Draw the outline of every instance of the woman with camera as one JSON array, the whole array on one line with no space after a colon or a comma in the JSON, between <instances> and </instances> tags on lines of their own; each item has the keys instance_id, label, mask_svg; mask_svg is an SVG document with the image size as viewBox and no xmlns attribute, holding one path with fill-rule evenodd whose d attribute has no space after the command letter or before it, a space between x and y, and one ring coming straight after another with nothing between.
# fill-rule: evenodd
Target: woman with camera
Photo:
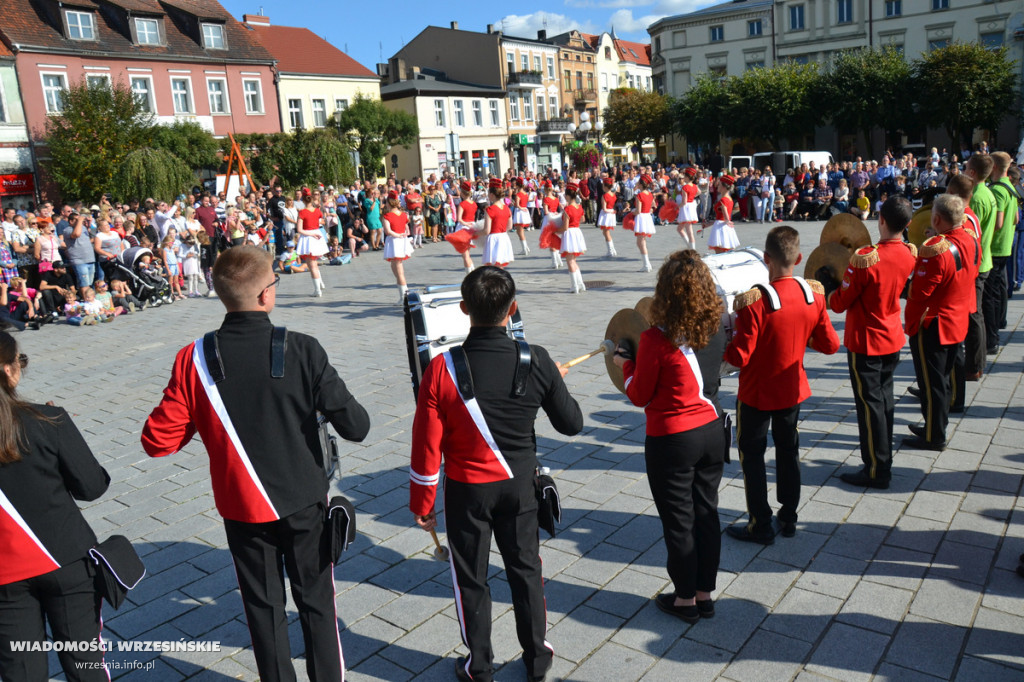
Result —
<instances>
[{"instance_id":1,"label":"woman with camera","mask_svg":"<svg viewBox=\"0 0 1024 682\"><path fill-rule=\"evenodd\" d=\"M110 480L64 409L46 405L31 404L22 400L16 390L28 361L10 334L0 331L0 556L0 678L7 680L48 680L47 653L41 649L32 652L32 644L47 641L46 623L55 642L97 642L96 650L58 651L58 657L68 680L109 680L99 643L101 626L100 599L95 580L96 567L87 554L97 540L74 500L93 501L106 491ZM27 642L26 650L14 651L11 643Z\"/></svg>"}]
</instances>

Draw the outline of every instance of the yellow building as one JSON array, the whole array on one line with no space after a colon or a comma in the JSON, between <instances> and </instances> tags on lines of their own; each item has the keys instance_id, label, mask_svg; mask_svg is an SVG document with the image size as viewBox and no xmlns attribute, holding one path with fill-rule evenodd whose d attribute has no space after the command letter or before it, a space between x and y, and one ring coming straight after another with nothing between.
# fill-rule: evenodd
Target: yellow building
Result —
<instances>
[{"instance_id":1,"label":"yellow building","mask_svg":"<svg viewBox=\"0 0 1024 682\"><path fill-rule=\"evenodd\" d=\"M277 61L278 85L282 130L289 132L299 128L307 129L324 127L331 116L345 109L359 96L380 100L380 82L377 75L308 29L296 27L273 26L265 15L243 15L243 23L254 31L259 40Z\"/></svg>"}]
</instances>

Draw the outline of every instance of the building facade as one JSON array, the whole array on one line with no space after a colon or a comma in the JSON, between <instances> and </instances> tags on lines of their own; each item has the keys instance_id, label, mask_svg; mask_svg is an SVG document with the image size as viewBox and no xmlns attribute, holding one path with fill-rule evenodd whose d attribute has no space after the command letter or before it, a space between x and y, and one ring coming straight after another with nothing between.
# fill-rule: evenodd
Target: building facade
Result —
<instances>
[{"instance_id":1,"label":"building facade","mask_svg":"<svg viewBox=\"0 0 1024 682\"><path fill-rule=\"evenodd\" d=\"M35 200L35 166L24 113L13 53L0 42L0 202L4 207L27 208L28 203Z\"/></svg>"},{"instance_id":2,"label":"building facade","mask_svg":"<svg viewBox=\"0 0 1024 682\"><path fill-rule=\"evenodd\" d=\"M281 127L285 132L324 127L330 119L346 109L358 97L380 100L380 80L376 74L308 29L303 28L271 25L269 16L245 14L243 24L251 30L276 61L278 106L281 114Z\"/></svg>"},{"instance_id":3,"label":"building facade","mask_svg":"<svg viewBox=\"0 0 1024 682\"><path fill-rule=\"evenodd\" d=\"M509 164L517 170L543 171L547 166L560 167L560 150L561 132L552 132L550 126L541 125L546 121L559 118L563 102L558 83L557 66L559 51L557 47L540 41L500 34L500 52L502 56L502 71L507 92L506 112L510 135Z\"/></svg>"}]
</instances>

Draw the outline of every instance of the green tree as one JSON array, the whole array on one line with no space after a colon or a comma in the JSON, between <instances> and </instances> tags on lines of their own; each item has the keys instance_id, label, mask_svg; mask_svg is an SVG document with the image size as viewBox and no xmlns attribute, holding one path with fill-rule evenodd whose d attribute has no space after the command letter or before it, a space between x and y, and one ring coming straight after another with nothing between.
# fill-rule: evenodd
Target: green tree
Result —
<instances>
[{"instance_id":1,"label":"green tree","mask_svg":"<svg viewBox=\"0 0 1024 682\"><path fill-rule=\"evenodd\" d=\"M723 122L729 107L728 82L707 74L702 74L690 90L673 102L671 109L671 117L677 131L686 137L689 144L706 145L711 148L718 147L723 131Z\"/></svg>"},{"instance_id":2,"label":"green tree","mask_svg":"<svg viewBox=\"0 0 1024 682\"><path fill-rule=\"evenodd\" d=\"M273 133L269 134L255 133L253 134L240 134L234 136L243 154L248 168L256 183L270 185L279 175L279 170L284 157L285 145L290 136L285 133ZM221 141L222 145L221 150L222 156L226 159L230 150L230 139L226 138Z\"/></svg>"},{"instance_id":3,"label":"green tree","mask_svg":"<svg viewBox=\"0 0 1024 682\"><path fill-rule=\"evenodd\" d=\"M631 88L616 88L609 93L609 103L604 112L604 133L612 143L618 146L634 145L641 150L647 141L653 142L662 136L671 132L672 126L668 97L656 92L646 92Z\"/></svg>"},{"instance_id":4,"label":"green tree","mask_svg":"<svg viewBox=\"0 0 1024 682\"><path fill-rule=\"evenodd\" d=\"M1008 115L1016 96L1016 62L1009 59L1006 46L993 50L976 43L958 43L924 53L913 65L915 87L921 116L927 124L936 127L944 127L950 138L953 149L959 149L959 144L970 144L974 130L978 128L997 129L1004 117Z\"/></svg>"},{"instance_id":5,"label":"green tree","mask_svg":"<svg viewBox=\"0 0 1024 682\"><path fill-rule=\"evenodd\" d=\"M148 136L148 145L154 148L167 150L179 158L193 171L210 168L216 168L219 163L218 154L221 145L209 132L193 121L176 121L168 125L159 124L152 127Z\"/></svg>"},{"instance_id":6,"label":"green tree","mask_svg":"<svg viewBox=\"0 0 1024 682\"><path fill-rule=\"evenodd\" d=\"M783 62L772 67L751 69L729 81L728 88L730 103L724 118L724 132L732 136L761 138L770 142L775 149L780 149L780 140L785 137L791 144L813 130L824 118L824 106L815 100L815 95L820 92L821 73L817 64L800 64L793 62Z\"/></svg>"},{"instance_id":7,"label":"green tree","mask_svg":"<svg viewBox=\"0 0 1024 682\"><path fill-rule=\"evenodd\" d=\"M194 179L193 171L183 161L167 150L145 147L129 152L122 160L108 186L115 196L129 198L133 197L137 198L152 197L170 200L190 188Z\"/></svg>"},{"instance_id":8,"label":"green tree","mask_svg":"<svg viewBox=\"0 0 1024 682\"><path fill-rule=\"evenodd\" d=\"M355 174L347 148L334 130L321 130L305 131L299 128L283 143L282 158L279 167L279 179L283 184L293 187L322 183L340 186L349 184L355 180Z\"/></svg>"},{"instance_id":9,"label":"green tree","mask_svg":"<svg viewBox=\"0 0 1024 682\"><path fill-rule=\"evenodd\" d=\"M419 132L415 117L405 112L389 110L383 103L360 95L341 115L337 121L332 121L331 125L359 152L361 164L365 174L375 176L381 173L383 166L383 158L390 148L396 146L407 147L416 142Z\"/></svg>"},{"instance_id":10,"label":"green tree","mask_svg":"<svg viewBox=\"0 0 1024 682\"><path fill-rule=\"evenodd\" d=\"M45 139L52 160L49 164L49 173L59 189L64 200L81 199L88 202L98 199L101 194L111 190L112 179L128 154L144 144L153 121L151 114L145 111L128 86L120 81L110 86L104 84L90 85L84 80L60 92L63 109L60 114L48 117L45 129Z\"/></svg>"}]
</instances>

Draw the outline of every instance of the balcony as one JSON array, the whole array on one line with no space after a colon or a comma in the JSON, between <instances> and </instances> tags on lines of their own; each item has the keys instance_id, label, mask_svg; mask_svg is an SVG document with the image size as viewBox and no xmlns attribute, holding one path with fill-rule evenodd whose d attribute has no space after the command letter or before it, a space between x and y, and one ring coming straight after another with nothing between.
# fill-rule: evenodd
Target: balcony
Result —
<instances>
[{"instance_id":1,"label":"balcony","mask_svg":"<svg viewBox=\"0 0 1024 682\"><path fill-rule=\"evenodd\" d=\"M538 121L536 125L537 133L541 135L548 134L555 134L560 135L569 133L569 126L572 122L570 118L552 118L542 121Z\"/></svg>"},{"instance_id":2,"label":"balcony","mask_svg":"<svg viewBox=\"0 0 1024 682\"><path fill-rule=\"evenodd\" d=\"M520 71L518 72L513 72L508 75L508 88L543 89L542 75L538 72L534 71Z\"/></svg>"},{"instance_id":3,"label":"balcony","mask_svg":"<svg viewBox=\"0 0 1024 682\"><path fill-rule=\"evenodd\" d=\"M597 100L597 92L593 89L574 90L574 100L577 107L584 106L589 103L595 103Z\"/></svg>"}]
</instances>

